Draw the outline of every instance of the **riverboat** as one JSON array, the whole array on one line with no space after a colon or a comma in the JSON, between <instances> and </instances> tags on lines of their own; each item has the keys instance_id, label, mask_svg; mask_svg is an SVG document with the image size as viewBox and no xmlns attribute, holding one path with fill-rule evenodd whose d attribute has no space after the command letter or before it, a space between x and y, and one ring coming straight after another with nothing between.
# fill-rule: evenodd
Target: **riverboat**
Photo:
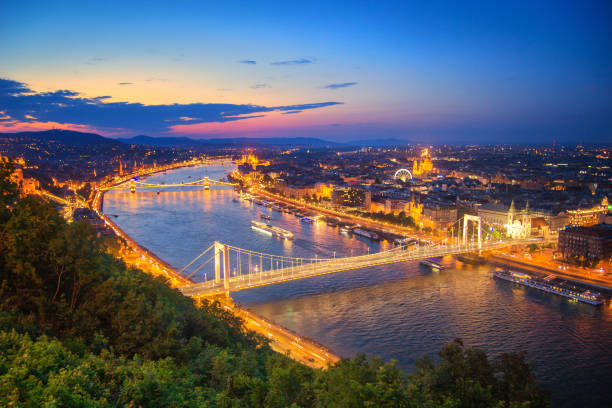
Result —
<instances>
[{"instance_id":1,"label":"riverboat","mask_svg":"<svg viewBox=\"0 0 612 408\"><path fill-rule=\"evenodd\" d=\"M374 232L364 230L359 228L355 228L352 232L357 235L368 238L375 241L379 241L380 240L380 236Z\"/></svg>"},{"instance_id":2,"label":"riverboat","mask_svg":"<svg viewBox=\"0 0 612 408\"><path fill-rule=\"evenodd\" d=\"M259 221L253 220L251 223L251 228L258 231L263 232L267 234L278 238L285 239L293 239L293 233L287 230Z\"/></svg>"},{"instance_id":3,"label":"riverboat","mask_svg":"<svg viewBox=\"0 0 612 408\"><path fill-rule=\"evenodd\" d=\"M271 216L263 214L259 216L261 217L259 218L266 220L271 220Z\"/></svg>"},{"instance_id":4,"label":"riverboat","mask_svg":"<svg viewBox=\"0 0 612 408\"><path fill-rule=\"evenodd\" d=\"M502 269L497 269L493 271L494 277L536 289L568 298L574 300L597 306L602 305L604 301L601 295L597 292L580 288L572 285L560 279L555 275L549 275L544 278L534 277L526 273L513 271Z\"/></svg>"},{"instance_id":5,"label":"riverboat","mask_svg":"<svg viewBox=\"0 0 612 408\"><path fill-rule=\"evenodd\" d=\"M420 265L436 270L442 270L446 268L442 265L432 260L428 259L424 259L419 262Z\"/></svg>"}]
</instances>

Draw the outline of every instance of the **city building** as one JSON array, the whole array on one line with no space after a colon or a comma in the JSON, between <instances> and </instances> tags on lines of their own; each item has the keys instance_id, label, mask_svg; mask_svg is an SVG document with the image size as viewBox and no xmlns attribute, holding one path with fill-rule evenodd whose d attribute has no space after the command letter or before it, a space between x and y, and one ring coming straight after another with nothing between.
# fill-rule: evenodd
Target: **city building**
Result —
<instances>
[{"instance_id":1,"label":"city building","mask_svg":"<svg viewBox=\"0 0 612 408\"><path fill-rule=\"evenodd\" d=\"M568 218L569 225L582 226L590 226L598 224L602 222L604 217L608 212L609 201L605 196L600 205L596 205L590 208L572 210L568 210L567 212L569 219Z\"/></svg>"},{"instance_id":2,"label":"city building","mask_svg":"<svg viewBox=\"0 0 612 408\"><path fill-rule=\"evenodd\" d=\"M357 187L335 187L331 194L331 199L333 204L349 207L358 207L366 209L369 209L371 205L371 191Z\"/></svg>"},{"instance_id":3,"label":"city building","mask_svg":"<svg viewBox=\"0 0 612 408\"><path fill-rule=\"evenodd\" d=\"M558 251L565 257L582 257L593 260L593 259L604 260L609 259L612 254L612 225L608 224L599 224L597 225L588 227L580 226L570 227L563 230L559 231L558 244Z\"/></svg>"}]
</instances>

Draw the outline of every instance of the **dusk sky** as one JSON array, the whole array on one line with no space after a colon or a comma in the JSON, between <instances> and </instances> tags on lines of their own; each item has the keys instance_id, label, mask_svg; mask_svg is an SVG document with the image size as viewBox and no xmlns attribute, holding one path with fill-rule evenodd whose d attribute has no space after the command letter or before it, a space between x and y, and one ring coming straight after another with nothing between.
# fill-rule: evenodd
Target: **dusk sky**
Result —
<instances>
[{"instance_id":1,"label":"dusk sky","mask_svg":"<svg viewBox=\"0 0 612 408\"><path fill-rule=\"evenodd\" d=\"M108 136L187 136L196 138L309 136L338 141L365 139L400 138L420 143L487 142L612 142L612 7L610 1L414 2L203 2L175 2L0 1L0 132L57 128L94 131Z\"/></svg>"}]
</instances>

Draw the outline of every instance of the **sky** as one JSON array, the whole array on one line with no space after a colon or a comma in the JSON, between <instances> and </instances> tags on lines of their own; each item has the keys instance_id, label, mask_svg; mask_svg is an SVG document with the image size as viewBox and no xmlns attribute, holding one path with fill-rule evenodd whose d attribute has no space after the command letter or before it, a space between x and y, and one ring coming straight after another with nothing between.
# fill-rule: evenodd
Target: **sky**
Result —
<instances>
[{"instance_id":1,"label":"sky","mask_svg":"<svg viewBox=\"0 0 612 408\"><path fill-rule=\"evenodd\" d=\"M57 128L91 131L113 137L140 135L203 138L242 137L315 137L336 141L395 138L420 143L507 143L542 142L612 143L612 4L608 1L415 1L387 2L335 1L281 2L143 1L0 1L0 132Z\"/></svg>"}]
</instances>

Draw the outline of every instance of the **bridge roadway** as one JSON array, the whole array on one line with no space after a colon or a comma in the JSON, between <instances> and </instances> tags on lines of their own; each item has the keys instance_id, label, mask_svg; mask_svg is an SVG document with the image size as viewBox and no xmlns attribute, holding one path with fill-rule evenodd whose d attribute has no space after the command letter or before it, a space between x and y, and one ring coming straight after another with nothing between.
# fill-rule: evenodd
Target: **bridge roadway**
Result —
<instances>
[{"instance_id":1,"label":"bridge roadway","mask_svg":"<svg viewBox=\"0 0 612 408\"><path fill-rule=\"evenodd\" d=\"M211 281L186 285L179 288L185 296L202 297L211 296L263 286L351 270L382 265L456 254L473 252L483 250L492 250L514 245L542 242L540 239L529 239L484 243L480 249L477 243L464 245L441 245L411 248L400 247L385 251L372 254L315 261L310 263L255 273L246 274L236 277L229 277L226 283L223 279L217 281Z\"/></svg>"}]
</instances>

